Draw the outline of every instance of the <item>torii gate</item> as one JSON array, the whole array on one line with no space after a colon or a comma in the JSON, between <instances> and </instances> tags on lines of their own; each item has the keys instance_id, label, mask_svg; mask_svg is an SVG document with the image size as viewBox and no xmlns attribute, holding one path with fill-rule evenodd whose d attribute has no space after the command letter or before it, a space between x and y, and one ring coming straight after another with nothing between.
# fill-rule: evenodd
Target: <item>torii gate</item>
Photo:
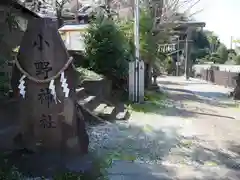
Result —
<instances>
[{"instance_id":1,"label":"torii gate","mask_svg":"<svg viewBox=\"0 0 240 180\"><path fill-rule=\"evenodd\" d=\"M168 26L173 27L173 31L170 33L173 35L177 35L181 37L185 36L184 40L181 41L180 45L180 49L184 48L181 46L184 46L185 52L185 63L184 67L185 71L185 75L186 79L190 79L189 78L191 71L192 66L191 61L189 61L191 54L192 35L193 30L197 28L201 28L205 27L206 23L202 22L192 21L176 21L172 22L164 22L160 24L157 26L156 27L155 31L159 31L162 28L166 26Z\"/></svg>"}]
</instances>

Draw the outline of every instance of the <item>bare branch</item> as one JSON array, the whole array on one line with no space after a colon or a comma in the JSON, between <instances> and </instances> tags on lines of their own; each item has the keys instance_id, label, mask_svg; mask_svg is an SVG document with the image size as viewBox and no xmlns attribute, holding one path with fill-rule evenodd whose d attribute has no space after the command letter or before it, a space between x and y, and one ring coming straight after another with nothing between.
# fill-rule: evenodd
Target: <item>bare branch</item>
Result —
<instances>
[{"instance_id":1,"label":"bare branch","mask_svg":"<svg viewBox=\"0 0 240 180\"><path fill-rule=\"evenodd\" d=\"M183 12L185 12L190 11L194 6L198 4L201 0L197 0L196 2L189 7L188 8L188 9Z\"/></svg>"},{"instance_id":2,"label":"bare branch","mask_svg":"<svg viewBox=\"0 0 240 180\"><path fill-rule=\"evenodd\" d=\"M197 14L202 12L204 9L201 9L197 11L187 16L190 18Z\"/></svg>"}]
</instances>

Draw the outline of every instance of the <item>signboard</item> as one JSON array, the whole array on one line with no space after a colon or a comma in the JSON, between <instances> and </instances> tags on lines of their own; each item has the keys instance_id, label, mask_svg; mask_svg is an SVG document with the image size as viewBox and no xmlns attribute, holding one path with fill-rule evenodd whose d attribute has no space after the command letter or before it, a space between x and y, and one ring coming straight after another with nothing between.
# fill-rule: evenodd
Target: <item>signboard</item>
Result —
<instances>
[{"instance_id":1,"label":"signboard","mask_svg":"<svg viewBox=\"0 0 240 180\"><path fill-rule=\"evenodd\" d=\"M235 43L240 43L240 39L236 39L231 42Z\"/></svg>"},{"instance_id":2,"label":"signboard","mask_svg":"<svg viewBox=\"0 0 240 180\"><path fill-rule=\"evenodd\" d=\"M181 62L176 62L176 65L179 66L181 65Z\"/></svg>"},{"instance_id":3,"label":"signboard","mask_svg":"<svg viewBox=\"0 0 240 180\"><path fill-rule=\"evenodd\" d=\"M160 52L166 53L171 52L176 50L176 44L160 44L158 48Z\"/></svg>"}]
</instances>

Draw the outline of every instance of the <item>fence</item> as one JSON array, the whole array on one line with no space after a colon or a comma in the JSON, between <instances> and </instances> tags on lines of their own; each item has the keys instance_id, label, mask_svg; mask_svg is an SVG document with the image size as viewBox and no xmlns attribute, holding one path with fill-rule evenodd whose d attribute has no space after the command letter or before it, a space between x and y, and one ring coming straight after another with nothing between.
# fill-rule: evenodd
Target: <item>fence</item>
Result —
<instances>
[{"instance_id":1,"label":"fence","mask_svg":"<svg viewBox=\"0 0 240 180\"><path fill-rule=\"evenodd\" d=\"M223 71L230 72L228 71L233 72L240 72L240 65L233 65L217 64L197 64L193 65L193 68L196 73L201 73L199 72L203 69L207 70L205 69L210 69L212 66L217 67L218 67L218 70Z\"/></svg>"},{"instance_id":2,"label":"fence","mask_svg":"<svg viewBox=\"0 0 240 180\"><path fill-rule=\"evenodd\" d=\"M229 72L216 70L206 69L202 69L200 75L201 73L201 78L207 81L209 81L218 85L221 85L227 87L235 88L236 86L236 79L234 77L238 76L238 73L236 72Z\"/></svg>"}]
</instances>

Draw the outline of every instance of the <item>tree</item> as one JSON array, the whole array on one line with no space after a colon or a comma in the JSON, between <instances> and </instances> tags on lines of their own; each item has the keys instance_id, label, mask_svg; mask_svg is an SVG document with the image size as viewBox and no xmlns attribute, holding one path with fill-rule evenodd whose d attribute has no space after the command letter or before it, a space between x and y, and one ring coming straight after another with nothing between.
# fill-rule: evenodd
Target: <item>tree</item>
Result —
<instances>
[{"instance_id":1,"label":"tree","mask_svg":"<svg viewBox=\"0 0 240 180\"><path fill-rule=\"evenodd\" d=\"M200 48L198 49L210 48L210 43L207 36L204 32L205 31L199 30L195 30L193 33L192 37L193 41L195 47Z\"/></svg>"},{"instance_id":2,"label":"tree","mask_svg":"<svg viewBox=\"0 0 240 180\"><path fill-rule=\"evenodd\" d=\"M227 50L228 52L228 63L232 63L230 64L235 63L234 61L237 55L236 51L233 49L229 49Z\"/></svg>"},{"instance_id":3,"label":"tree","mask_svg":"<svg viewBox=\"0 0 240 180\"><path fill-rule=\"evenodd\" d=\"M215 53L213 53L209 56L209 60L214 63L220 63L221 61L219 54Z\"/></svg>"},{"instance_id":4,"label":"tree","mask_svg":"<svg viewBox=\"0 0 240 180\"><path fill-rule=\"evenodd\" d=\"M140 36L140 59L145 61L145 85L146 87L150 87L152 83L152 69L158 61L159 62L163 54L159 51L159 44L163 43L168 41L169 35L168 36L168 31L156 31L155 28L155 19L153 15L151 13L150 9L144 8L142 8L140 12L139 34ZM131 45L131 52L134 58L134 51L135 47L133 46L132 46L134 38L133 29L133 21L128 21L123 24L123 28L122 28L128 36L129 41Z\"/></svg>"},{"instance_id":5,"label":"tree","mask_svg":"<svg viewBox=\"0 0 240 180\"><path fill-rule=\"evenodd\" d=\"M18 36L19 36L22 30L18 20L15 15L13 10L11 8L9 9L3 9L5 15L0 23L1 28L0 29L0 67L3 68L10 62L8 61L12 61L13 51L13 50L18 44L18 40L13 39ZM0 93L1 95L7 93L9 90L9 77L7 73L3 72L1 72L0 77ZM13 37L11 40L10 37Z\"/></svg>"},{"instance_id":6,"label":"tree","mask_svg":"<svg viewBox=\"0 0 240 180\"><path fill-rule=\"evenodd\" d=\"M191 55L191 59L192 59L194 63L196 59L201 59L210 54L209 50L210 48L210 44L206 34L202 31L195 30L193 33L193 38L192 36L193 42L193 47Z\"/></svg>"},{"instance_id":7,"label":"tree","mask_svg":"<svg viewBox=\"0 0 240 180\"><path fill-rule=\"evenodd\" d=\"M222 44L218 47L217 52L218 56L219 54L219 61L216 63L224 64L228 59L228 51L225 45L223 44Z\"/></svg>"},{"instance_id":8,"label":"tree","mask_svg":"<svg viewBox=\"0 0 240 180\"><path fill-rule=\"evenodd\" d=\"M55 10L58 22L58 26L61 27L63 23L63 15L62 17L63 13L64 5L67 3L71 2L71 0L54 0L50 1L44 0L32 0L32 2L30 6L29 8L28 6L29 9L35 12L40 12L41 8L46 8L46 6L51 6ZM22 2L24 3L22 4L26 4L26 0Z\"/></svg>"},{"instance_id":9,"label":"tree","mask_svg":"<svg viewBox=\"0 0 240 180\"><path fill-rule=\"evenodd\" d=\"M237 54L235 50L233 49L228 49L227 52L228 50L228 54L232 54L236 56Z\"/></svg>"},{"instance_id":10,"label":"tree","mask_svg":"<svg viewBox=\"0 0 240 180\"><path fill-rule=\"evenodd\" d=\"M158 51L159 44L168 43L173 29L176 27L175 21L182 20L188 21L191 16L187 11L194 6L187 3L197 4L198 0L183 1L173 0L165 1L165 5L162 0L144 0L140 2L140 53L141 59L145 61L145 83L146 87L150 87L152 83L152 71L153 67L159 67L159 64L164 64L162 59L165 59L164 54ZM126 6L130 7L132 13L133 12L134 4L132 0L123 6ZM181 6L188 7L183 13L179 13L178 11Z\"/></svg>"},{"instance_id":11,"label":"tree","mask_svg":"<svg viewBox=\"0 0 240 180\"><path fill-rule=\"evenodd\" d=\"M190 0L186 1L172 0L165 1L159 0L141 0L140 3L140 15L141 13L140 22L140 53L141 59L145 60L145 84L149 87L152 83L152 70L153 66L157 67L156 63L160 64L163 54L158 51L158 44L167 43L169 39L168 39L173 28L176 27L175 21L181 20L188 20L191 18L191 14L189 14L189 10L200 1L198 0ZM111 7L124 7L125 9L129 8L129 12L126 12L127 16L130 14L134 15L134 0L125 1L123 0L118 1L110 0L107 2L113 6ZM185 9L182 14L178 12L182 5ZM133 31L133 25L132 27L132 33Z\"/></svg>"},{"instance_id":12,"label":"tree","mask_svg":"<svg viewBox=\"0 0 240 180\"><path fill-rule=\"evenodd\" d=\"M113 81L113 85L115 85L119 87L123 85L121 82L126 83L128 72L128 63L130 59L130 55L129 57L127 42L125 37L118 26L110 19L106 18L98 17L95 21L91 23L87 33L85 37L85 42L86 48L85 48L87 60L87 64L84 66L94 71L101 74L105 75L109 79Z\"/></svg>"},{"instance_id":13,"label":"tree","mask_svg":"<svg viewBox=\"0 0 240 180\"><path fill-rule=\"evenodd\" d=\"M58 27L61 27L63 24L63 19L62 15L64 6L66 3L70 2L70 0L55 0L55 9L58 22ZM44 0L44 4L45 3L47 2Z\"/></svg>"},{"instance_id":14,"label":"tree","mask_svg":"<svg viewBox=\"0 0 240 180\"><path fill-rule=\"evenodd\" d=\"M211 53L215 53L219 47L220 45L221 44L219 39L218 36L216 36L213 32L209 31L204 31L208 38L208 40L210 44L210 51Z\"/></svg>"},{"instance_id":15,"label":"tree","mask_svg":"<svg viewBox=\"0 0 240 180\"><path fill-rule=\"evenodd\" d=\"M155 20L148 9L144 9L141 11L140 18L140 30L139 28L140 34L140 49L141 59L145 61L146 70L145 73L145 84L149 89L152 83L152 69L154 65L155 64L161 59L162 55L162 54L159 50L159 44L166 43L168 40L169 36L168 31L155 31Z\"/></svg>"},{"instance_id":16,"label":"tree","mask_svg":"<svg viewBox=\"0 0 240 180\"><path fill-rule=\"evenodd\" d=\"M239 65L240 65L240 55L237 55L234 60L235 60L236 64Z\"/></svg>"},{"instance_id":17,"label":"tree","mask_svg":"<svg viewBox=\"0 0 240 180\"><path fill-rule=\"evenodd\" d=\"M198 52L194 54L194 57L209 61L211 61L215 63L224 64L228 59L228 55L232 53L235 54L237 53L232 49L230 49L228 50L225 45L221 43L218 37L218 36L215 35L214 32L205 30L206 31L203 31L204 38L202 35L201 40L199 45L203 45L204 43L202 42L205 42L206 47L204 51L204 49L199 50ZM207 45L207 41L208 41L208 44L210 45ZM207 39L206 38L207 36Z\"/></svg>"}]
</instances>

